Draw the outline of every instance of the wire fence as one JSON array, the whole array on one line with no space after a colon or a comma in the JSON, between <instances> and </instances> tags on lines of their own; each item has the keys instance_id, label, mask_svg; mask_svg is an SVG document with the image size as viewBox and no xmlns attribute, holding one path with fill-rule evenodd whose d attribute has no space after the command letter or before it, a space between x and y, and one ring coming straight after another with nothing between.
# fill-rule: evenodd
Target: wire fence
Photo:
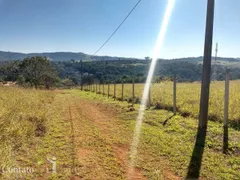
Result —
<instances>
[{"instance_id":1,"label":"wire fence","mask_svg":"<svg viewBox=\"0 0 240 180\"><path fill-rule=\"evenodd\" d=\"M152 83L149 94L147 108L164 109L172 111L175 114L179 114L185 117L192 116L190 117L198 118L199 112L200 97L201 83L179 83L175 77L173 82ZM230 85L228 81L229 91L225 92L225 82L216 81L211 83L210 89L209 110L209 120L215 121L222 122L227 118L232 126L239 129L240 127L240 113L239 109L240 105L240 81L232 81ZM109 83L107 84L103 83L84 85L83 89L86 91L91 91L116 100L122 101L126 101L130 103L134 106L134 104L140 104L143 91L144 87L144 84L134 83ZM229 97L227 104L223 105L226 100L225 96Z\"/></svg>"}]
</instances>

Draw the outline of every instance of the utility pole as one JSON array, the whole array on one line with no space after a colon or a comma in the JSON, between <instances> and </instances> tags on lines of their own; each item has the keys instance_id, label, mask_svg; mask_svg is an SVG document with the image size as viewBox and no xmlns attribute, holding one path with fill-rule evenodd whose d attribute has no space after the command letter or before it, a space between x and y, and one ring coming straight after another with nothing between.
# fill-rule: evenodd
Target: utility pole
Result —
<instances>
[{"instance_id":1,"label":"utility pole","mask_svg":"<svg viewBox=\"0 0 240 180\"><path fill-rule=\"evenodd\" d=\"M82 60L80 61L81 67L81 75L80 73L81 79L81 92L83 89L83 85L82 72Z\"/></svg>"},{"instance_id":2,"label":"utility pole","mask_svg":"<svg viewBox=\"0 0 240 180\"><path fill-rule=\"evenodd\" d=\"M208 0L207 13L206 23L205 42L204 54L203 65L202 79L201 92L200 105L199 124L198 128L201 130L206 130L207 128L208 115L209 99L209 93L211 74L211 68L212 48L213 31L214 13L214 4L215 0Z\"/></svg>"},{"instance_id":3,"label":"utility pole","mask_svg":"<svg viewBox=\"0 0 240 180\"><path fill-rule=\"evenodd\" d=\"M215 56L215 60L213 64L213 68L212 81L216 81L217 79L217 63L218 49L218 43L216 43Z\"/></svg>"},{"instance_id":4,"label":"utility pole","mask_svg":"<svg viewBox=\"0 0 240 180\"><path fill-rule=\"evenodd\" d=\"M217 58L218 50L218 43L216 43L215 56L215 64L217 62Z\"/></svg>"}]
</instances>

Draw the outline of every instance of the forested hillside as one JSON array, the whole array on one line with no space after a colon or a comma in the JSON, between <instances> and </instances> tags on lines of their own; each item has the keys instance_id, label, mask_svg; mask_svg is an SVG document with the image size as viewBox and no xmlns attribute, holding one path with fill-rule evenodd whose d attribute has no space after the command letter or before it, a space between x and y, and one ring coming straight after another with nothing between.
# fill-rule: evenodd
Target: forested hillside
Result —
<instances>
[{"instance_id":1,"label":"forested hillside","mask_svg":"<svg viewBox=\"0 0 240 180\"><path fill-rule=\"evenodd\" d=\"M82 68L84 83L89 83L95 80L96 81L106 82L111 81L121 82L122 81L126 82L130 82L134 79L135 82L145 82L149 67L151 61L138 60L126 61L120 60L122 61L82 61ZM199 63L191 63L187 61L182 61L172 60L174 61L159 60L157 64L154 77L154 81L158 82L162 80L167 80L171 79L175 74L179 81L185 81L189 82L196 81L200 81L202 72L202 65ZM73 80L76 84L80 83L81 71L81 62L58 62L53 64L58 71L61 78L69 78ZM217 75L216 80L224 80L225 76L225 72L226 68L229 68L231 72L231 79L240 79L240 68L232 66L226 66L219 64L212 66L215 70Z\"/></svg>"},{"instance_id":2,"label":"forested hillside","mask_svg":"<svg viewBox=\"0 0 240 180\"><path fill-rule=\"evenodd\" d=\"M81 61L70 60L72 61L60 61L58 62L50 61L51 65L55 70L58 77L58 82L62 81L66 84L71 85L79 85L81 82L81 73L82 77L83 83L89 84L95 82L118 82L132 82L133 79L136 83L145 82L151 60L126 60L92 61L82 61L82 67L81 65ZM165 60L159 60L157 64L154 76L154 82L158 82L164 80L170 80L175 74L179 81L184 81L188 82L199 81L201 80L202 67L201 63L192 62L180 60L173 60L169 61ZM22 81L22 70L21 65L23 61L5 61L0 63L0 81ZM230 69L231 75L231 79L240 79L240 67L235 65L229 64L221 64L219 63L212 66L214 72L216 72L216 80L224 80L225 76L225 72L226 68Z\"/></svg>"},{"instance_id":3,"label":"forested hillside","mask_svg":"<svg viewBox=\"0 0 240 180\"><path fill-rule=\"evenodd\" d=\"M129 60L138 59L136 58L116 57L110 56L96 56L90 55L80 52L74 53L76 52L52 52L34 53L24 53L12 52L0 51L0 61L7 61L18 60L22 60L25 58L35 56L45 56L52 61L61 61L80 60L91 60L95 61L102 60Z\"/></svg>"},{"instance_id":4,"label":"forested hillside","mask_svg":"<svg viewBox=\"0 0 240 180\"><path fill-rule=\"evenodd\" d=\"M148 57L142 58L127 57L107 56L101 56L91 55L80 52L53 52L33 53L22 53L16 52L0 51L0 62L3 61L22 60L25 58L35 56L46 56L49 60L54 61L71 61L71 60L75 61L84 60L101 61L122 60L146 60L148 61L152 58ZM194 63L201 63L203 59L203 57L199 56L201 57L189 57L185 58L169 59L163 59L165 60L184 61ZM218 60L218 64L227 63L240 63L240 58L236 58L218 57L217 60Z\"/></svg>"}]
</instances>

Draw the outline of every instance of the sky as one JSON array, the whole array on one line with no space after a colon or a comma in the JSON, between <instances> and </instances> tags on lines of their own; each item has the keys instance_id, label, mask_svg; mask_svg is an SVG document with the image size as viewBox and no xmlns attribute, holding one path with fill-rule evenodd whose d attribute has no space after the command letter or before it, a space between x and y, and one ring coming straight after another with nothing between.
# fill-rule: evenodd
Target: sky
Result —
<instances>
[{"instance_id":1,"label":"sky","mask_svg":"<svg viewBox=\"0 0 240 180\"><path fill-rule=\"evenodd\" d=\"M26 53L39 52L83 52L88 54L92 54L98 49L117 27L123 19L137 2L139 0L0 0L0 51L9 51ZM135 10L119 30L101 51L96 55L103 55L129 57L143 58L152 54L156 39L157 38L168 0L142 0ZM160 52L160 58L170 59L171 58L192 57L203 56L207 0L177 0L170 20L163 47ZM216 0L214 28L213 51L217 41L219 44L219 51L218 55L222 57L240 57L240 0Z\"/></svg>"}]
</instances>

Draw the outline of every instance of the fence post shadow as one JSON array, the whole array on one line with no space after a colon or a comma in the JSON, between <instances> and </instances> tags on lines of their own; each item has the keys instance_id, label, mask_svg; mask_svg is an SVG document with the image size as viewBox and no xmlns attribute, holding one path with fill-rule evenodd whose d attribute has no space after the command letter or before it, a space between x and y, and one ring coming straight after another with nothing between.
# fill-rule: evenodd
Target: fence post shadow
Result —
<instances>
[{"instance_id":1,"label":"fence post shadow","mask_svg":"<svg viewBox=\"0 0 240 180\"><path fill-rule=\"evenodd\" d=\"M224 130L223 141L223 153L226 154L228 153L228 127L226 126L224 126Z\"/></svg>"},{"instance_id":2,"label":"fence post shadow","mask_svg":"<svg viewBox=\"0 0 240 180\"><path fill-rule=\"evenodd\" d=\"M165 120L164 120L162 124L163 124L164 127L166 124L167 124L170 119L171 119L175 116L177 115L172 115L169 117Z\"/></svg>"},{"instance_id":3,"label":"fence post shadow","mask_svg":"<svg viewBox=\"0 0 240 180\"><path fill-rule=\"evenodd\" d=\"M188 167L188 171L186 179L197 179L199 178L202 162L202 158L204 150L206 137L206 130L205 128L203 129L198 128L198 130L195 145L192 154L191 160Z\"/></svg>"}]
</instances>

